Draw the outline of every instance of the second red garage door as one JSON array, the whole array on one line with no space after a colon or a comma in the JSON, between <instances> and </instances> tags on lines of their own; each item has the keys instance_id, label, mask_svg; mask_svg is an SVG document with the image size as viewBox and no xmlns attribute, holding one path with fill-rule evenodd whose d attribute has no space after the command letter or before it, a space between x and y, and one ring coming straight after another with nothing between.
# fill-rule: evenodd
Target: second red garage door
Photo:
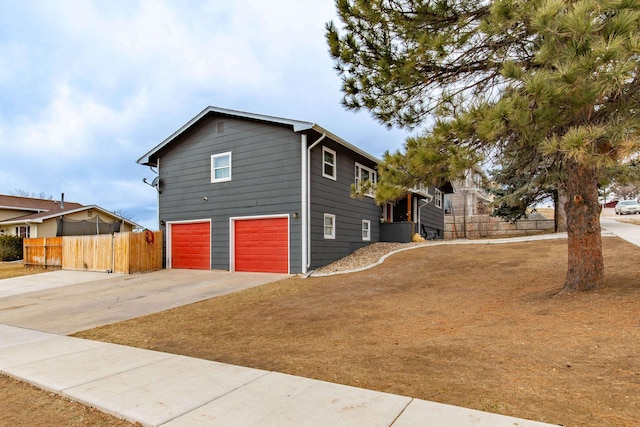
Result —
<instances>
[{"instance_id":1,"label":"second red garage door","mask_svg":"<svg viewBox=\"0 0 640 427\"><path fill-rule=\"evenodd\" d=\"M289 273L289 243L288 218L269 218L238 220L234 220L235 258L235 271L258 272Z\"/></svg>"},{"instance_id":2,"label":"second red garage door","mask_svg":"<svg viewBox=\"0 0 640 427\"><path fill-rule=\"evenodd\" d=\"M171 224L171 267L175 269L196 269L211 270L211 258L210 256L211 244L210 232L211 228L210 222L200 222L196 223L185 223Z\"/></svg>"}]
</instances>

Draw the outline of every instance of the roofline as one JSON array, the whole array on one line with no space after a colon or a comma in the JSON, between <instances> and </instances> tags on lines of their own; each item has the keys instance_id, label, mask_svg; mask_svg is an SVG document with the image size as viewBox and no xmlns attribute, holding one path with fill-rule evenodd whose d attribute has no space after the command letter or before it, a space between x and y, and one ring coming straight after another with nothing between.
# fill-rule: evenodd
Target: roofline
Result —
<instances>
[{"instance_id":1,"label":"roofline","mask_svg":"<svg viewBox=\"0 0 640 427\"><path fill-rule=\"evenodd\" d=\"M343 139L314 123L265 115L209 106L203 110L163 141L150 150L137 160L138 164L150 166L156 166L156 164L151 162L150 158L159 151L168 145L205 116L210 113L248 119L289 126L297 133L312 130L326 135L331 139L365 157L379 164L380 160L370 154L359 148L354 146Z\"/></svg>"},{"instance_id":2,"label":"roofline","mask_svg":"<svg viewBox=\"0 0 640 427\"><path fill-rule=\"evenodd\" d=\"M80 212L86 210L93 209L98 210L105 214L115 217L127 223L131 224L133 228L140 229L144 227L139 224L108 211L105 209L97 205L90 205L68 210L51 212L53 211L46 211L52 214L35 219L31 220L20 220L19 218L0 221L0 225L5 225L29 223L43 223L45 220L57 217L75 213Z\"/></svg>"},{"instance_id":3,"label":"roofline","mask_svg":"<svg viewBox=\"0 0 640 427\"><path fill-rule=\"evenodd\" d=\"M312 129L322 134L325 134L331 139L359 154L376 163L377 164L381 163L381 160L361 149L349 143L345 140L338 136L324 129L318 125L314 124L311 128Z\"/></svg>"},{"instance_id":4,"label":"roofline","mask_svg":"<svg viewBox=\"0 0 640 427\"><path fill-rule=\"evenodd\" d=\"M14 210L23 211L40 212L45 211L48 209L31 208L12 206L6 206L0 205L0 209Z\"/></svg>"}]
</instances>

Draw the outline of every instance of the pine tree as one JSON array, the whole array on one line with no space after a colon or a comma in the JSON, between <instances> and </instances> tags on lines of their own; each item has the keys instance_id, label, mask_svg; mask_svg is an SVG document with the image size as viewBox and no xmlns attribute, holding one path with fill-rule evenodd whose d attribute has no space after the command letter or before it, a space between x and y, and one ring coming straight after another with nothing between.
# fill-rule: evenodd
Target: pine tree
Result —
<instances>
[{"instance_id":1,"label":"pine tree","mask_svg":"<svg viewBox=\"0 0 640 427\"><path fill-rule=\"evenodd\" d=\"M537 178L552 175L560 189L568 196L564 207L568 234L568 269L563 291L600 289L603 285L604 269L599 218L598 181L603 170L618 165L639 149L638 136L640 129L640 3L636 0L404 0L338 0L336 4L342 25L328 24L326 33L331 52L343 81L343 104L350 109L368 109L382 124L412 128L433 123L422 136L408 140L403 153L387 153L379 177L387 183L381 187L379 198L391 197L392 189L425 180L452 178L472 162L490 160L505 167L526 186L546 182Z\"/></svg>"}]
</instances>

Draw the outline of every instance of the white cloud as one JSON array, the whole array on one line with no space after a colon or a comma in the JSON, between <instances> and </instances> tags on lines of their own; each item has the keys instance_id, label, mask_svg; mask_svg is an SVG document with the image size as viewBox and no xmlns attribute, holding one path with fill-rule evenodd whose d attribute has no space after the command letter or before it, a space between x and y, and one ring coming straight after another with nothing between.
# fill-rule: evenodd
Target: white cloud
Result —
<instances>
[{"instance_id":1,"label":"white cloud","mask_svg":"<svg viewBox=\"0 0 640 427\"><path fill-rule=\"evenodd\" d=\"M156 217L147 213L156 209L156 192L141 182L143 176L152 177L147 170L134 162L205 107L211 105L316 122L375 155L399 145L402 132L389 133L371 121L367 113L345 112L340 105L339 81L327 52L323 26L336 15L332 0L236 0L232 1L158 0L141 1L63 0L52 2L22 0L11 5L0 18L0 86L4 91L0 103L0 147L4 156L13 160L0 171L1 194L18 188L57 195L64 190L69 199L110 209L143 212L148 221Z\"/></svg>"},{"instance_id":2,"label":"white cloud","mask_svg":"<svg viewBox=\"0 0 640 427\"><path fill-rule=\"evenodd\" d=\"M53 160L59 157L64 157L69 160L74 160L97 148L94 143L99 136L112 136L118 132L130 128L140 110L145 107L145 101L135 98L129 101L124 109L118 111L102 104L97 100L68 85L61 85L56 90L49 104L40 107L37 115L17 117L10 122L5 120L0 126L0 134L3 140L18 141L19 145L13 145L9 150L15 152L23 152ZM111 144L118 139L112 139L102 144Z\"/></svg>"}]
</instances>

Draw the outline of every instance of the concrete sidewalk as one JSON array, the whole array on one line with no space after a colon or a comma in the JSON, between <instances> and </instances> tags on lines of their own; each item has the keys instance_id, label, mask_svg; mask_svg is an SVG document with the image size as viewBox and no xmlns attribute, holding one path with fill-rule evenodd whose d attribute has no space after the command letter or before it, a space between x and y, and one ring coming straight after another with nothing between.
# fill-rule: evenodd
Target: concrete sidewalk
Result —
<instances>
[{"instance_id":1,"label":"concrete sidewalk","mask_svg":"<svg viewBox=\"0 0 640 427\"><path fill-rule=\"evenodd\" d=\"M452 426L521 427L550 426L548 424L489 413L278 373L230 365L177 355L58 335L0 324L0 372L70 398L119 417L148 426L184 427L203 426L362 426L371 427Z\"/></svg>"}]
</instances>

